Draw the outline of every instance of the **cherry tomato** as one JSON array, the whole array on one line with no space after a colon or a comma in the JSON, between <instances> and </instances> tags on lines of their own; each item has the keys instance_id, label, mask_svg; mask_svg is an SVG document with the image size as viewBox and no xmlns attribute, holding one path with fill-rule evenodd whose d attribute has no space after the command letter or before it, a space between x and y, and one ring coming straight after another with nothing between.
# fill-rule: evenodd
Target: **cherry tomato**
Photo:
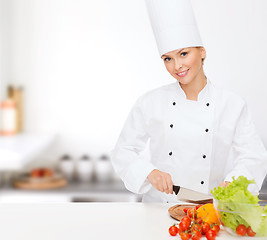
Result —
<instances>
[{"instance_id":1,"label":"cherry tomato","mask_svg":"<svg viewBox=\"0 0 267 240\"><path fill-rule=\"evenodd\" d=\"M207 239L208 240L215 240L216 238L216 232L212 230L208 230L210 231L207 231L205 235Z\"/></svg>"},{"instance_id":2,"label":"cherry tomato","mask_svg":"<svg viewBox=\"0 0 267 240\"><path fill-rule=\"evenodd\" d=\"M41 173L40 169L33 169L30 174L30 176L34 178L38 178L42 177L42 173Z\"/></svg>"},{"instance_id":3,"label":"cherry tomato","mask_svg":"<svg viewBox=\"0 0 267 240\"><path fill-rule=\"evenodd\" d=\"M182 210L187 214L187 212L189 208L187 207Z\"/></svg>"},{"instance_id":4,"label":"cherry tomato","mask_svg":"<svg viewBox=\"0 0 267 240\"><path fill-rule=\"evenodd\" d=\"M187 216L191 218L191 219L196 218L196 213L197 213L195 208L190 208L189 210L188 208L187 215Z\"/></svg>"},{"instance_id":5,"label":"cherry tomato","mask_svg":"<svg viewBox=\"0 0 267 240\"><path fill-rule=\"evenodd\" d=\"M210 229L210 225L208 223L204 223L202 226L202 234L205 235L207 231L208 232Z\"/></svg>"},{"instance_id":6,"label":"cherry tomato","mask_svg":"<svg viewBox=\"0 0 267 240\"><path fill-rule=\"evenodd\" d=\"M196 218L195 223L200 224L202 224L203 221L202 218Z\"/></svg>"},{"instance_id":7,"label":"cherry tomato","mask_svg":"<svg viewBox=\"0 0 267 240\"><path fill-rule=\"evenodd\" d=\"M250 225L247 229L247 235L251 237L253 237L257 234L251 229L251 227Z\"/></svg>"},{"instance_id":8,"label":"cherry tomato","mask_svg":"<svg viewBox=\"0 0 267 240\"><path fill-rule=\"evenodd\" d=\"M187 221L181 221L179 224L179 229L182 231L188 230L190 226L190 223Z\"/></svg>"},{"instance_id":9,"label":"cherry tomato","mask_svg":"<svg viewBox=\"0 0 267 240\"><path fill-rule=\"evenodd\" d=\"M216 234L220 231L220 227L216 224L212 225L211 226L211 230L215 231L216 233Z\"/></svg>"},{"instance_id":10,"label":"cherry tomato","mask_svg":"<svg viewBox=\"0 0 267 240\"><path fill-rule=\"evenodd\" d=\"M239 227L236 228L236 233L241 236L244 236L246 234L247 230L245 225L241 224L237 226Z\"/></svg>"},{"instance_id":11,"label":"cherry tomato","mask_svg":"<svg viewBox=\"0 0 267 240\"><path fill-rule=\"evenodd\" d=\"M200 204L195 207L196 209L196 210L202 206L204 205Z\"/></svg>"},{"instance_id":12,"label":"cherry tomato","mask_svg":"<svg viewBox=\"0 0 267 240\"><path fill-rule=\"evenodd\" d=\"M187 233L189 234L189 238L193 237L192 236L192 232L190 231Z\"/></svg>"},{"instance_id":13,"label":"cherry tomato","mask_svg":"<svg viewBox=\"0 0 267 240\"><path fill-rule=\"evenodd\" d=\"M193 224L192 230L195 230L201 233L202 231L202 229L200 225L195 224L194 226Z\"/></svg>"},{"instance_id":14,"label":"cherry tomato","mask_svg":"<svg viewBox=\"0 0 267 240\"><path fill-rule=\"evenodd\" d=\"M169 228L169 232L171 236L176 236L178 232L178 227L177 227L174 225Z\"/></svg>"},{"instance_id":15,"label":"cherry tomato","mask_svg":"<svg viewBox=\"0 0 267 240\"><path fill-rule=\"evenodd\" d=\"M192 240L200 240L202 236L202 234L198 231L194 230L192 233Z\"/></svg>"},{"instance_id":16,"label":"cherry tomato","mask_svg":"<svg viewBox=\"0 0 267 240\"><path fill-rule=\"evenodd\" d=\"M180 235L181 239L184 240L189 240L190 238L190 237L189 233L181 232Z\"/></svg>"},{"instance_id":17,"label":"cherry tomato","mask_svg":"<svg viewBox=\"0 0 267 240\"><path fill-rule=\"evenodd\" d=\"M185 221L189 223L190 226L191 222L191 219L187 216L186 216L182 218L181 221Z\"/></svg>"}]
</instances>

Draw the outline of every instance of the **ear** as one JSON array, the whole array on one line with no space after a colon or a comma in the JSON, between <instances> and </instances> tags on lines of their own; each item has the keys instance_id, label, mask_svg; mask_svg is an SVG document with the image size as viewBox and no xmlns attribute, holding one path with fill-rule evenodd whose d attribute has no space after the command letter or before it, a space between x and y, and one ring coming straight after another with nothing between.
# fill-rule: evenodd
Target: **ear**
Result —
<instances>
[{"instance_id":1,"label":"ear","mask_svg":"<svg viewBox=\"0 0 267 240\"><path fill-rule=\"evenodd\" d=\"M203 47L200 48L201 57L202 59L206 58L206 49Z\"/></svg>"}]
</instances>

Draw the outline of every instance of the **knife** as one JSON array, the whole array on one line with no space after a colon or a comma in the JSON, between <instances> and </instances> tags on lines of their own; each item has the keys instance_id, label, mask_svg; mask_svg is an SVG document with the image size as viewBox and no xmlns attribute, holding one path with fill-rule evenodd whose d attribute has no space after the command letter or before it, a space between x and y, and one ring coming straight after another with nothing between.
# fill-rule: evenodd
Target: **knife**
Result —
<instances>
[{"instance_id":1,"label":"knife","mask_svg":"<svg viewBox=\"0 0 267 240\"><path fill-rule=\"evenodd\" d=\"M189 189L178 186L173 185L173 190L177 196L177 199L181 201L192 203L201 204L211 203L213 202L213 198L207 194L206 194Z\"/></svg>"}]
</instances>

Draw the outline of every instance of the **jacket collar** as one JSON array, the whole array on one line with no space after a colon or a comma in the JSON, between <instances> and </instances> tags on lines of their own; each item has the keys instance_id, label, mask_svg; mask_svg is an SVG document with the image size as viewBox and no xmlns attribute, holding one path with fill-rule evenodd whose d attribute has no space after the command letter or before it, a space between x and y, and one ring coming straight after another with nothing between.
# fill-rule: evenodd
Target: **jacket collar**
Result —
<instances>
[{"instance_id":1,"label":"jacket collar","mask_svg":"<svg viewBox=\"0 0 267 240\"><path fill-rule=\"evenodd\" d=\"M203 89L199 92L198 96L198 100L196 101L186 99L186 95L184 91L181 87L178 81L176 82L177 90L179 97L180 97L185 100L187 101L194 102L198 102L206 99L208 95L210 86L211 84L210 80L207 77L207 83Z\"/></svg>"}]
</instances>

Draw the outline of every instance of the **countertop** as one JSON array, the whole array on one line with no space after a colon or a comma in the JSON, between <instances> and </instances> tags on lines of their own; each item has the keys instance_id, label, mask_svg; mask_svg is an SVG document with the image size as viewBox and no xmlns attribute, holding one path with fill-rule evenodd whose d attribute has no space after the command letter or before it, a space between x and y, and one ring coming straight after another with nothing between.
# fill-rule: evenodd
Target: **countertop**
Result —
<instances>
[{"instance_id":1,"label":"countertop","mask_svg":"<svg viewBox=\"0 0 267 240\"><path fill-rule=\"evenodd\" d=\"M0 203L54 203L77 202L136 202L141 201L141 196L128 191L121 180L111 180L113 181L104 182L92 181L88 182L70 181L65 187L56 189L38 190L33 190L17 189L12 186L11 181L1 186L0 191Z\"/></svg>"},{"instance_id":2,"label":"countertop","mask_svg":"<svg viewBox=\"0 0 267 240\"><path fill-rule=\"evenodd\" d=\"M167 203L76 203L54 204L15 204L5 203L0 205L0 222L1 230L0 235L1 239L16 240L20 239L23 240L57 240L61 239L68 240L127 240L157 240L180 239L179 237L173 237L169 235L168 228L177 221L171 218L168 212L169 208L175 204ZM217 239L225 240L236 239L240 238L228 236L222 229ZM252 239L243 237L239 239Z\"/></svg>"}]
</instances>

